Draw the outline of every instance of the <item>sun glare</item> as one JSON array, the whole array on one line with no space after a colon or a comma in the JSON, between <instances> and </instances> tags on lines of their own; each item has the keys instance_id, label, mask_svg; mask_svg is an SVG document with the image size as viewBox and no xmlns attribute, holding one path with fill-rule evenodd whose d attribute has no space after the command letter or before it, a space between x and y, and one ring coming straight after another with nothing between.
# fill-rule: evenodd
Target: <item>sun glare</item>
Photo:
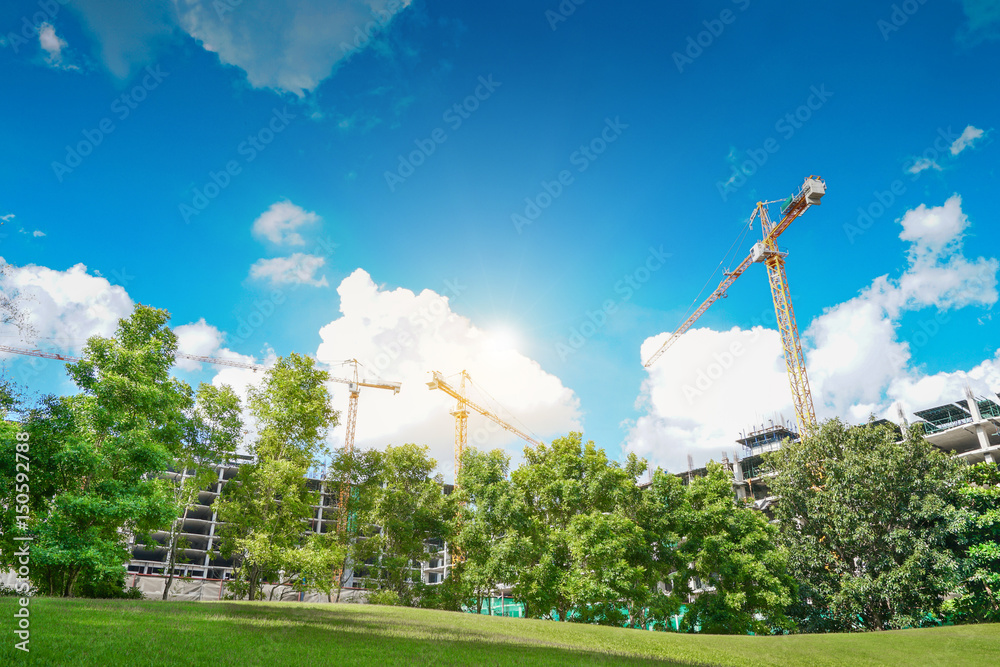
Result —
<instances>
[{"instance_id":1,"label":"sun glare","mask_svg":"<svg viewBox=\"0 0 1000 667\"><path fill-rule=\"evenodd\" d=\"M516 331L509 327L505 326L494 328L487 332L484 343L485 350L492 353L499 353L511 350L516 350L519 342L519 337Z\"/></svg>"}]
</instances>

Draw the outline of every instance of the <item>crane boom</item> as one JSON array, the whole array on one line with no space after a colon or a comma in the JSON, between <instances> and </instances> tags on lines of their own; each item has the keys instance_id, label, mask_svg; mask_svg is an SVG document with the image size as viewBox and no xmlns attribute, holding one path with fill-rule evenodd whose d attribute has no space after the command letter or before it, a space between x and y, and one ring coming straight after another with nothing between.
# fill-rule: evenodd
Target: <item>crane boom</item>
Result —
<instances>
[{"instance_id":1,"label":"crane boom","mask_svg":"<svg viewBox=\"0 0 1000 667\"><path fill-rule=\"evenodd\" d=\"M175 352L175 357L195 361L219 365L248 369L255 371L266 369L263 366L246 362ZM34 349L19 348L0 344L0 352L6 352L15 354L73 362L78 362L82 359L79 357Z\"/></svg>"},{"instance_id":2,"label":"crane boom","mask_svg":"<svg viewBox=\"0 0 1000 667\"><path fill-rule=\"evenodd\" d=\"M537 446L542 444L538 441L504 420L493 412L469 399L464 394L465 380L469 379L467 372L463 370L461 374L462 379L461 390L455 388L446 381L440 372L432 371L433 379L428 384L429 390L438 389L457 400L456 409L452 413L456 418L455 464L456 481L461 462L461 457L466 447L467 441L467 425L468 407L486 417L508 431L513 433L522 439Z\"/></svg>"},{"instance_id":3,"label":"crane boom","mask_svg":"<svg viewBox=\"0 0 1000 667\"><path fill-rule=\"evenodd\" d=\"M786 253L778 251L777 238L812 205L819 205L826 190L824 180L811 175L804 182L799 191L783 202L781 209L782 218L777 224L771 222L766 206L775 202L758 202L750 219L751 226L755 218L760 220L763 239L754 245L750 253L735 270L728 272L717 288L699 307L660 347L643 365L649 369L671 345L699 319L710 306L725 295L728 288L753 263L766 263L779 330L782 340L786 365L800 432L806 434L812 431L816 421L814 407L806 373L805 362L795 319L784 266Z\"/></svg>"},{"instance_id":4,"label":"crane boom","mask_svg":"<svg viewBox=\"0 0 1000 667\"><path fill-rule=\"evenodd\" d=\"M749 255L735 270L726 273L723 280L716 289L699 307L662 345L643 365L647 368L651 367L679 337L689 329L713 303L724 296L727 289L752 263Z\"/></svg>"}]
</instances>

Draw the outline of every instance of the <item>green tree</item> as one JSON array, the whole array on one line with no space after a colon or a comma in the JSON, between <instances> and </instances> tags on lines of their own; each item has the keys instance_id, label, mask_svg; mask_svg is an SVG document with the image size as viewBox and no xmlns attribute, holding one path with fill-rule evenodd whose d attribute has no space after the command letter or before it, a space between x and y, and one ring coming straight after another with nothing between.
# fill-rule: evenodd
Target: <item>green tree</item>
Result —
<instances>
[{"instance_id":1,"label":"green tree","mask_svg":"<svg viewBox=\"0 0 1000 667\"><path fill-rule=\"evenodd\" d=\"M641 497L635 478L646 470L646 463L632 456L624 467L608 458L592 441L583 442L581 433L574 432L550 443L524 449L525 463L510 475L518 506L513 514L507 539L509 553L515 557L514 596L524 603L526 616L618 625L631 621L620 610L633 600L643 600L649 593L652 564L645 531L634 510Z\"/></svg>"},{"instance_id":2,"label":"green tree","mask_svg":"<svg viewBox=\"0 0 1000 667\"><path fill-rule=\"evenodd\" d=\"M215 465L232 458L240 439L243 426L239 398L229 386L218 387L203 383L199 387L182 449L172 468L181 474L169 477L175 509L175 516L168 533L167 577L161 599L167 599L174 575L174 567L181 542L181 529L186 511L198 502L198 493L216 481Z\"/></svg>"},{"instance_id":3,"label":"green tree","mask_svg":"<svg viewBox=\"0 0 1000 667\"><path fill-rule=\"evenodd\" d=\"M364 539L358 541L357 553L360 561L376 561L374 566L377 575L372 582L382 589L395 592L401 604L409 606L419 603L422 588L417 568L425 556L425 541L433 539L451 539L446 533L446 517L454 514L453 500L444 497L441 476L431 477L437 462L428 456L428 447L409 444L398 446L388 446L382 456L381 487L370 510L360 517Z\"/></svg>"},{"instance_id":4,"label":"green tree","mask_svg":"<svg viewBox=\"0 0 1000 667\"><path fill-rule=\"evenodd\" d=\"M951 548L967 519L967 512L959 507L958 490L961 486L962 464L934 448L913 428L902 442L893 429L872 424L852 427L833 419L823 424L818 433L769 455L768 462L776 475L769 482L772 492L781 498L774 511L789 558L790 571L800 583L800 599L790 613L804 631L881 630L919 625L927 614L939 613L944 596L956 588L959 563Z\"/></svg>"},{"instance_id":5,"label":"green tree","mask_svg":"<svg viewBox=\"0 0 1000 667\"><path fill-rule=\"evenodd\" d=\"M795 594L795 581L788 575L785 554L776 546L777 529L769 523L763 514L735 501L730 474L720 464L709 463L706 476L693 479L680 505L672 508L682 539L677 543L673 560L677 568L670 576L673 596L678 606L686 603L687 609L681 624L682 630L716 634L766 634L790 628L791 624L784 612L792 604ZM706 590L696 594L697 586Z\"/></svg>"},{"instance_id":6,"label":"green tree","mask_svg":"<svg viewBox=\"0 0 1000 667\"><path fill-rule=\"evenodd\" d=\"M372 532L363 522L370 515L381 492L383 454L376 450L354 450L349 452L343 447L335 449L328 469L326 482L329 493L339 494L343 489L349 488L349 496L346 505L337 507L337 519L344 530L330 533L338 545L342 555L333 572L337 594L336 600L339 601L349 563L362 563L368 556L363 539L365 531Z\"/></svg>"},{"instance_id":7,"label":"green tree","mask_svg":"<svg viewBox=\"0 0 1000 667\"><path fill-rule=\"evenodd\" d=\"M329 429L337 424L339 413L331 408L326 372L316 369L312 359L294 353L278 360L267 372L260 387L250 388L248 404L256 425L256 437L251 446L254 463L242 466L235 479L227 483L215 504L220 521L224 522L220 550L223 556L235 558L236 580L231 587L237 595L258 599L265 576L272 578L284 571L291 583L331 590L334 565L342 556L334 537L326 535L307 536L314 505L318 503L319 494L307 486L307 473L326 453L325 438Z\"/></svg>"},{"instance_id":8,"label":"green tree","mask_svg":"<svg viewBox=\"0 0 1000 667\"><path fill-rule=\"evenodd\" d=\"M459 508L453 530L455 535L454 546L462 556L460 561L452 570L449 585L461 589L459 597L474 600L477 613L481 611L483 599L490 599L499 583L511 581L514 574L512 566L514 558L511 552L512 541L508 539L508 531L516 505L513 487L508 479L510 457L501 450L484 452L469 447L463 455L454 496Z\"/></svg>"},{"instance_id":9,"label":"green tree","mask_svg":"<svg viewBox=\"0 0 1000 667\"><path fill-rule=\"evenodd\" d=\"M17 526L16 495L15 443L6 439L0 445L0 495L3 499L3 563L10 567L14 533L33 534L31 578L36 587L52 595L71 596L86 590L96 590L103 581L111 591L124 581L123 565L129 558L127 535L142 535L169 523L174 508L164 482L158 476L180 452L192 400L190 387L170 376L177 339L167 326L168 312L139 305L129 318L120 320L113 338L93 337L87 341L82 360L66 368L81 393L67 398L48 397L29 413L22 428L29 434L30 483L29 520L25 526Z\"/></svg>"},{"instance_id":10,"label":"green tree","mask_svg":"<svg viewBox=\"0 0 1000 667\"><path fill-rule=\"evenodd\" d=\"M959 552L963 558L965 577L960 590L962 594L951 603L951 619L961 623L1000 622L1000 470L995 463L984 462L965 468L965 483L960 490L962 505L971 512L970 520L960 538Z\"/></svg>"}]
</instances>

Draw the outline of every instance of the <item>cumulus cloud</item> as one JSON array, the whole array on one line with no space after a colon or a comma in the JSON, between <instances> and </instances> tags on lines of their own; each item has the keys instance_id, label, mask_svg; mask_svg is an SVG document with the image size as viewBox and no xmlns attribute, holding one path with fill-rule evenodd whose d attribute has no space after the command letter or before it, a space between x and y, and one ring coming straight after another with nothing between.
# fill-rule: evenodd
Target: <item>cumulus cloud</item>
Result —
<instances>
[{"instance_id":1,"label":"cumulus cloud","mask_svg":"<svg viewBox=\"0 0 1000 667\"><path fill-rule=\"evenodd\" d=\"M950 148L951 155L957 155L967 148L971 146L984 135L984 131L969 124L965 129L960 137L954 141Z\"/></svg>"},{"instance_id":2,"label":"cumulus cloud","mask_svg":"<svg viewBox=\"0 0 1000 667\"><path fill-rule=\"evenodd\" d=\"M969 306L990 308L998 301L997 280L1000 263L996 258L968 258L964 253L963 237L970 223L956 194L939 207L918 206L900 218L900 239L909 243L905 266L899 277L878 276L854 298L827 309L804 328L807 368L818 418L837 416L859 423L872 414L894 418L896 401L909 411L961 396L963 383L970 382L981 392L1000 388L1000 357L989 360L972 370L926 376L913 359L914 350L939 331L949 311ZM754 328L748 331L736 328L724 333L701 328L685 333L651 370L637 402L646 413L631 425L627 447L675 470L685 467L685 455L691 453L700 464L711 458L720 459L722 450L732 451L738 432L755 424L794 418L778 332ZM901 316L927 309L938 313L921 322L919 332L906 341L899 338ZM642 359L653 353L668 334L662 333L643 342ZM734 344L743 346L738 355L729 347Z\"/></svg>"},{"instance_id":3,"label":"cumulus cloud","mask_svg":"<svg viewBox=\"0 0 1000 667\"><path fill-rule=\"evenodd\" d=\"M769 420L780 423L784 419L794 419L778 331L756 326L748 330L735 327L727 331L716 331L706 328L688 330L649 370L649 375L643 383L636 407L646 412L631 425L626 448L674 472L686 469L686 454L692 454L697 466L712 458L719 461L723 451L732 452L736 447L734 441L741 430ZM646 359L658 349L670 334L662 333L643 342L640 357Z\"/></svg>"},{"instance_id":4,"label":"cumulus cloud","mask_svg":"<svg viewBox=\"0 0 1000 667\"><path fill-rule=\"evenodd\" d=\"M363 389L360 401L355 444L366 448L411 442L428 445L447 478L453 470L454 418L449 414L456 402L441 391L428 389L432 369L440 372L455 383L454 374L466 369L475 383L489 392L488 396L472 388L469 397L495 410L506 409L500 415L545 440L581 427L578 397L535 361L518 352L505 332L483 330L452 310L448 297L426 289L418 293L400 288L391 291L377 286L366 271L358 269L338 285L341 316L322 328L317 358L327 363L354 358L359 359L371 375L403 383L398 396L387 390ZM522 451L524 443L479 415L469 414L469 445L484 449L502 447L516 455ZM336 400L346 408L347 394L344 385L334 385ZM343 366L331 365L333 375L350 372ZM344 429L338 429L337 438L342 437Z\"/></svg>"},{"instance_id":5,"label":"cumulus cloud","mask_svg":"<svg viewBox=\"0 0 1000 667\"><path fill-rule=\"evenodd\" d=\"M316 213L307 211L289 201L283 200L273 204L255 220L252 226L252 232L255 237L264 239L276 245L304 245L305 241L296 230L301 226L318 223L321 219Z\"/></svg>"},{"instance_id":6,"label":"cumulus cloud","mask_svg":"<svg viewBox=\"0 0 1000 667\"><path fill-rule=\"evenodd\" d=\"M250 268L250 278L260 280L267 280L276 285L310 285L320 287L329 286L325 275L317 278L316 274L325 264L325 257L300 253L295 253L291 256L257 260Z\"/></svg>"},{"instance_id":7,"label":"cumulus cloud","mask_svg":"<svg viewBox=\"0 0 1000 667\"><path fill-rule=\"evenodd\" d=\"M133 309L133 302L123 287L110 284L107 279L91 274L85 265L77 264L62 272L45 267L31 264L18 267L8 267L0 282L0 289L7 295L18 292L20 296L20 303L36 336L51 340L54 347L72 353L81 351L88 337L95 335L108 336L112 335L120 318L129 316ZM35 345L35 340L24 340L13 325L1 327L4 341L11 345Z\"/></svg>"}]
</instances>

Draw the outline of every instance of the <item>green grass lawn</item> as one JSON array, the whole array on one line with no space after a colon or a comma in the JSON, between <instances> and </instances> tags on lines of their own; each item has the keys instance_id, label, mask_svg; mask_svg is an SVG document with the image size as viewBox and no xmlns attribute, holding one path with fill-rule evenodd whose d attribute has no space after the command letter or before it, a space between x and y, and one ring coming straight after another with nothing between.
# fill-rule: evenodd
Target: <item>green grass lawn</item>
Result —
<instances>
[{"instance_id":1,"label":"green grass lawn","mask_svg":"<svg viewBox=\"0 0 1000 667\"><path fill-rule=\"evenodd\" d=\"M14 598L0 598L1 665L190 665L450 665L702 664L747 667L758 665L1000 665L1000 625L964 626L850 635L805 635L781 637L694 636L434 611L364 605L316 605L289 603L174 602L36 599L32 601L30 656L14 648L13 622Z\"/></svg>"}]
</instances>

